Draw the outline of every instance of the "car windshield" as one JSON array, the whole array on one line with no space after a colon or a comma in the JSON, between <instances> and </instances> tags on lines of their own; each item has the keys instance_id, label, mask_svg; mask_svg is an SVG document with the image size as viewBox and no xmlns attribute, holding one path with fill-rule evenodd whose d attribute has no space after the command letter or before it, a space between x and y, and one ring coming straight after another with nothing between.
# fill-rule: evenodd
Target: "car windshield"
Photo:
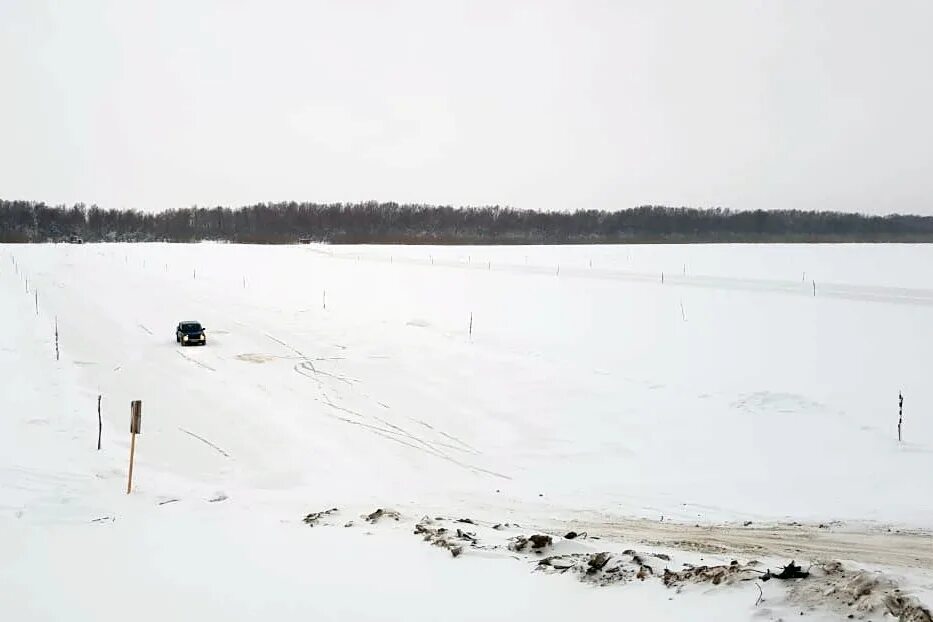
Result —
<instances>
[{"instance_id":1,"label":"car windshield","mask_svg":"<svg viewBox=\"0 0 933 622\"><path fill-rule=\"evenodd\" d=\"M181 328L182 332L189 333L199 332L203 329L199 323L182 323Z\"/></svg>"}]
</instances>

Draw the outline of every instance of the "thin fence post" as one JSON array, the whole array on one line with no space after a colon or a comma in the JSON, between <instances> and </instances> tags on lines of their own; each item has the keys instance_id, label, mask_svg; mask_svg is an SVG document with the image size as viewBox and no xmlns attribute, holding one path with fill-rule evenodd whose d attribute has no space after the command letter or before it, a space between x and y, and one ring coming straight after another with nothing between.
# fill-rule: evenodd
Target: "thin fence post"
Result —
<instances>
[{"instance_id":1,"label":"thin fence post","mask_svg":"<svg viewBox=\"0 0 933 622\"><path fill-rule=\"evenodd\" d=\"M55 318L55 339L56 361L60 360L59 341L59 336L57 316Z\"/></svg>"},{"instance_id":2,"label":"thin fence post","mask_svg":"<svg viewBox=\"0 0 933 622\"><path fill-rule=\"evenodd\" d=\"M899 409L898 432L898 441L901 442L902 440L902 424L903 402L903 396L901 392L899 392Z\"/></svg>"},{"instance_id":3,"label":"thin fence post","mask_svg":"<svg viewBox=\"0 0 933 622\"><path fill-rule=\"evenodd\" d=\"M35 295L35 307L36 315L38 318L39 313L38 306L38 291L36 290L34 291Z\"/></svg>"},{"instance_id":4,"label":"thin fence post","mask_svg":"<svg viewBox=\"0 0 933 622\"><path fill-rule=\"evenodd\" d=\"M98 437L97 450L99 451L101 450L102 428L101 405L101 401L102 397L99 393L97 402L98 424L99 422Z\"/></svg>"},{"instance_id":5,"label":"thin fence post","mask_svg":"<svg viewBox=\"0 0 933 622\"><path fill-rule=\"evenodd\" d=\"M473 318L473 314L471 311L469 319L469 335L471 338L472 334Z\"/></svg>"},{"instance_id":6,"label":"thin fence post","mask_svg":"<svg viewBox=\"0 0 933 622\"><path fill-rule=\"evenodd\" d=\"M816 284L814 279L812 283L813 293L814 298L816 295Z\"/></svg>"},{"instance_id":7,"label":"thin fence post","mask_svg":"<svg viewBox=\"0 0 933 622\"><path fill-rule=\"evenodd\" d=\"M326 311L326 290L323 290L322 295L322 309Z\"/></svg>"}]
</instances>

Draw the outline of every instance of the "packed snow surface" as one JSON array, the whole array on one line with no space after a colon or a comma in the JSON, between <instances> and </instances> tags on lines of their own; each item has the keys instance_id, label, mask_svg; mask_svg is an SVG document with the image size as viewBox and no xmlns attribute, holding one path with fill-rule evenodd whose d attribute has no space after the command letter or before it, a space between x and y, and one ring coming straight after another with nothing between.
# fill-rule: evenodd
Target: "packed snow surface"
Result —
<instances>
[{"instance_id":1,"label":"packed snow surface","mask_svg":"<svg viewBox=\"0 0 933 622\"><path fill-rule=\"evenodd\" d=\"M441 513L505 522L606 525L632 518L695 524L795 521L924 532L933 526L933 390L932 382L933 247L920 245L783 245L492 247L292 246L112 244L0 246L0 368L3 380L0 408L0 599L27 619L111 619L149 582L161 593L185 592L192 614L250 619L265 611L274 618L391 619L412 619L559 619L583 608L596 614L623 609L635 616L682 619L682 603L704 595L687 593L676 607L660 586L597 592L558 577L529 576L526 567L448 559L393 532L380 532L377 552L358 530L313 531L300 523L302 515L329 507L394 508L409 517ZM130 400L143 400L142 434L138 438L133 495L125 495ZM700 599L707 619L747 619L747 592L739 609L731 599ZM175 342L175 325L189 319L206 326L207 346L182 348ZM93 585L130 582L131 586L96 615ZM352 584L379 585L373 568L380 563L391 578L376 601L362 601ZM463 597L471 589L493 597L438 614L436 599ZM180 611L177 600L155 603L143 619L163 619ZM898 440L898 392L904 395L902 441ZM98 452L97 395L101 395L102 449ZM187 594L210 587L217 602ZM45 600L50 582L61 585L58 599Z\"/></svg>"}]
</instances>

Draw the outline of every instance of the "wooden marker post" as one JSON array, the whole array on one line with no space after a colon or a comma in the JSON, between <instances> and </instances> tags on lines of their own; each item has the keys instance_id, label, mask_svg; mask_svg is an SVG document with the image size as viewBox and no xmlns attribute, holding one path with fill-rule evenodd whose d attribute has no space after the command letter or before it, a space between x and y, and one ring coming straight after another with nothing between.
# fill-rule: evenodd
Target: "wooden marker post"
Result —
<instances>
[{"instance_id":1,"label":"wooden marker post","mask_svg":"<svg viewBox=\"0 0 933 622\"><path fill-rule=\"evenodd\" d=\"M131 423L130 427L131 441L127 490L127 494L131 493L132 487L133 471L135 452L135 443L136 435L140 433L141 423L141 400L135 400L131 402Z\"/></svg>"}]
</instances>

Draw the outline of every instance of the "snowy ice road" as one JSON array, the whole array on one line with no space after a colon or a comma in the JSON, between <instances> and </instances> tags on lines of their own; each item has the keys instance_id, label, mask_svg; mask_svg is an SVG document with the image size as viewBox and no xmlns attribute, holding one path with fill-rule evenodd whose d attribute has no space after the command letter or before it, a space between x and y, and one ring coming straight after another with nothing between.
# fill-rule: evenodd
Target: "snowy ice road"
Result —
<instances>
[{"instance_id":1,"label":"snowy ice road","mask_svg":"<svg viewBox=\"0 0 933 622\"><path fill-rule=\"evenodd\" d=\"M476 248L400 247L262 247L223 245L0 245L0 323L0 357L4 386L0 402L0 517L6 537L0 567L0 599L25 619L57 619L57 605L40 612L30 594L51 579L49 568L67 569L94 544L108 560L130 549L142 559L141 576L171 593L200 579L172 580L154 569L179 562L206 573L228 572L230 603L240 603L236 587L256 581L249 564L296 572L305 558L339 556L346 546L362 559L412 556L405 575L429 582L432 575L535 592L542 583L525 583L524 565L489 573L484 554L464 555L455 571L410 537L421 515L468 516L486 527L505 522L558 535L570 529L601 537L584 545L668 550L684 559L838 560L884 571L926 601L933 585L933 440L930 313L933 249L909 245ZM544 610L467 608L449 619L569 615L585 595L587 606L612 611L632 597L628 588L593 595L558 577L533 579L567 586ZM307 530L299 517L329 507L342 507L340 527L377 507L394 507L404 516L397 529L378 527L379 553L368 551L363 531ZM125 491L128 403L144 401L143 433L138 442L134 495ZM747 619L755 609L756 590L702 601L722 619ZM175 324L194 317L207 327L208 346L181 350L173 338ZM203 602L190 606L204 615L249 619L250 608ZM302 580L281 576L282 584L304 591L329 580L314 572ZM905 394L904 442L896 442L897 392ZM320 610L301 598L299 607L275 610L283 620ZM78 590L69 597L79 620L95 611ZM416 601L424 592L392 582L392 596ZM646 586L637 596L663 608L669 597ZM103 448L97 453L97 395L102 395ZM370 610L349 608L344 616L384 620ZM169 603L150 615L178 615ZM54 360L56 319L62 360ZM368 590L378 580L362 571Z\"/></svg>"}]
</instances>

